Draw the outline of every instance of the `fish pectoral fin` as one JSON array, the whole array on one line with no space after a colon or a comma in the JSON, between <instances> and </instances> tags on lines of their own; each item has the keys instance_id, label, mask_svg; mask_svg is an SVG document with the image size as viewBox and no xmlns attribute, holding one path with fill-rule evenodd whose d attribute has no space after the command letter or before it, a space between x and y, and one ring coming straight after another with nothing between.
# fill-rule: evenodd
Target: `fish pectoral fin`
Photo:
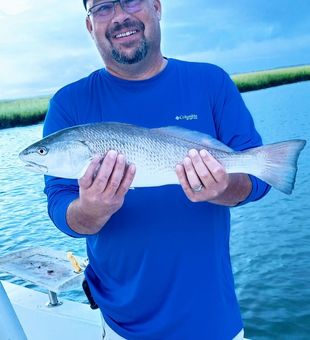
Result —
<instances>
[{"instance_id":1,"label":"fish pectoral fin","mask_svg":"<svg viewBox=\"0 0 310 340\"><path fill-rule=\"evenodd\" d=\"M194 142L203 146L227 152L233 152L234 150L229 147L213 137L207 134L197 131L195 131L176 126L167 126L169 127L164 127L151 129L152 132L165 135L166 136L172 136L184 140L191 142Z\"/></svg>"},{"instance_id":2,"label":"fish pectoral fin","mask_svg":"<svg viewBox=\"0 0 310 340\"><path fill-rule=\"evenodd\" d=\"M77 171L74 177L74 178L79 179L84 176L85 173L91 162L91 160L88 160L90 161L86 163L80 170L81 171Z\"/></svg>"}]
</instances>

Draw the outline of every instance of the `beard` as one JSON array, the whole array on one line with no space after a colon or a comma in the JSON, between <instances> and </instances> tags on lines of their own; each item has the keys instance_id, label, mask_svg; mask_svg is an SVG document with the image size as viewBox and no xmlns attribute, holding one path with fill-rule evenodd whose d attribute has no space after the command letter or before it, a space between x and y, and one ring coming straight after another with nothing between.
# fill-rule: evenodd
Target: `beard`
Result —
<instances>
[{"instance_id":1,"label":"beard","mask_svg":"<svg viewBox=\"0 0 310 340\"><path fill-rule=\"evenodd\" d=\"M138 46L133 53L129 54L123 52L115 48L112 49L112 56L115 61L121 64L134 64L139 62L145 58L149 50L148 45L145 38L143 38Z\"/></svg>"},{"instance_id":2,"label":"beard","mask_svg":"<svg viewBox=\"0 0 310 340\"><path fill-rule=\"evenodd\" d=\"M121 24L117 24L108 30L106 34L106 38L111 42L112 48L111 54L113 59L117 62L121 64L134 64L139 62L144 59L147 54L149 49L149 45L147 42L145 37L143 36L135 50L128 53L124 52L119 48L113 46L112 39L113 37L124 29L131 30L135 30L143 32L145 28L144 24L140 21L136 20L129 20Z\"/></svg>"}]
</instances>

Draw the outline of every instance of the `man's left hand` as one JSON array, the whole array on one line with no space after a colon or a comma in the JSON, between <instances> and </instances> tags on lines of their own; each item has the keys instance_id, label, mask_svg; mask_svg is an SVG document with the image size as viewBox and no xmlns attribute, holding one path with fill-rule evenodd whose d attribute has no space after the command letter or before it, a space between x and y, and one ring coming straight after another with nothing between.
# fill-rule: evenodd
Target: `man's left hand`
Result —
<instances>
[{"instance_id":1,"label":"man's left hand","mask_svg":"<svg viewBox=\"0 0 310 340\"><path fill-rule=\"evenodd\" d=\"M222 165L208 152L205 150L198 151L194 149L189 151L188 155L184 160L182 164L177 165L176 172L182 187L186 195L192 202L215 201L223 195L229 185L229 176Z\"/></svg>"}]
</instances>

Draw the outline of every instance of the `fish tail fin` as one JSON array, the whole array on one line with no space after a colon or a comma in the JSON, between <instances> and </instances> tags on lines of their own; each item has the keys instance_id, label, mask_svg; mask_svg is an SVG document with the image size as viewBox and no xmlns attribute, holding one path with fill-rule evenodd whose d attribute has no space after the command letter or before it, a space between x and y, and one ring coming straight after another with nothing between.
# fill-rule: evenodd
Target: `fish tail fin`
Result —
<instances>
[{"instance_id":1,"label":"fish tail fin","mask_svg":"<svg viewBox=\"0 0 310 340\"><path fill-rule=\"evenodd\" d=\"M254 156L258 166L251 170L251 174L258 177L270 185L286 194L291 194L293 190L295 182L297 170L297 163L299 155L307 142L304 140L291 140L282 142L266 145L248 150L246 153L249 153Z\"/></svg>"}]
</instances>

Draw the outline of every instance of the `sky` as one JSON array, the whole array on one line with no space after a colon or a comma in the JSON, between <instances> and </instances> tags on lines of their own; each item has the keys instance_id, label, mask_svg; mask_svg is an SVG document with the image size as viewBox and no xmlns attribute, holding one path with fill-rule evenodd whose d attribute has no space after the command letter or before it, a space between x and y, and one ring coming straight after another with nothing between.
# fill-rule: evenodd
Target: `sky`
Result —
<instances>
[{"instance_id":1,"label":"sky","mask_svg":"<svg viewBox=\"0 0 310 340\"><path fill-rule=\"evenodd\" d=\"M162 52L167 57L176 58L193 61L202 61L217 64L231 74L293 65L310 64L310 0L233 0L162 0ZM7 99L52 94L64 85L79 79L104 66L97 50L85 27L85 11L81 0L66 0L62 1L50 0L0 0L0 99Z\"/></svg>"}]
</instances>

